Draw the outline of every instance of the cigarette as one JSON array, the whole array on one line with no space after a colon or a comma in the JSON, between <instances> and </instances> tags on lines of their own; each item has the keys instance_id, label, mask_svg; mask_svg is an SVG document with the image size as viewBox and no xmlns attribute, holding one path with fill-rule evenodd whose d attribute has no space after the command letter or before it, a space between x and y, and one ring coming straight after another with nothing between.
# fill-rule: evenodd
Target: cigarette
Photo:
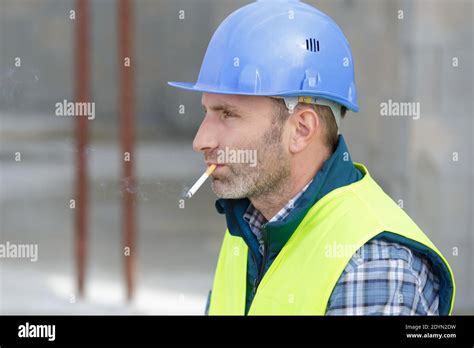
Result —
<instances>
[{"instance_id":1,"label":"cigarette","mask_svg":"<svg viewBox=\"0 0 474 348\"><path fill-rule=\"evenodd\" d=\"M202 175L196 182L189 190L186 194L186 198L191 198L203 184L216 168L217 166L214 164L207 168L206 172L202 174Z\"/></svg>"}]
</instances>

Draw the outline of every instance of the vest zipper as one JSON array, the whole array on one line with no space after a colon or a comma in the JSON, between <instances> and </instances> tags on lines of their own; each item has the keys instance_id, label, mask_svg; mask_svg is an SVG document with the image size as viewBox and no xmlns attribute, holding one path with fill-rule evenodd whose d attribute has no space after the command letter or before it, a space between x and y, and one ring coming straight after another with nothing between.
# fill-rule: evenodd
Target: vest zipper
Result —
<instances>
[{"instance_id":1,"label":"vest zipper","mask_svg":"<svg viewBox=\"0 0 474 348\"><path fill-rule=\"evenodd\" d=\"M268 255L267 250L266 226L266 224L265 223L262 227L262 231L264 243L264 248L263 253L262 264L260 270L257 275L257 277L254 282L253 293L256 294L256 291L263 277L266 261Z\"/></svg>"},{"instance_id":2,"label":"vest zipper","mask_svg":"<svg viewBox=\"0 0 474 348\"><path fill-rule=\"evenodd\" d=\"M258 268L257 260L256 262L256 257L254 253L251 248L247 249L249 250L250 254L252 257L254 263ZM253 287L253 292L255 295L256 287L256 283L254 280ZM243 237L243 238L247 244L248 246L249 244L245 237ZM257 278L255 280L259 277L257 275Z\"/></svg>"}]
</instances>

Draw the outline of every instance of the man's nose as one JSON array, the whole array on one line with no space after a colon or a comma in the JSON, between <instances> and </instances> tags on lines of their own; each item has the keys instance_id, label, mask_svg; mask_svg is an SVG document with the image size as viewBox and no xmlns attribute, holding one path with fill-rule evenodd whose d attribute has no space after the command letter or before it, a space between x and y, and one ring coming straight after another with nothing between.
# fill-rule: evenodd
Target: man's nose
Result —
<instances>
[{"instance_id":1,"label":"man's nose","mask_svg":"<svg viewBox=\"0 0 474 348\"><path fill-rule=\"evenodd\" d=\"M206 152L211 151L218 147L217 133L218 134L217 124L215 124L209 116L205 116L197 132L193 142L193 149L197 152Z\"/></svg>"}]
</instances>

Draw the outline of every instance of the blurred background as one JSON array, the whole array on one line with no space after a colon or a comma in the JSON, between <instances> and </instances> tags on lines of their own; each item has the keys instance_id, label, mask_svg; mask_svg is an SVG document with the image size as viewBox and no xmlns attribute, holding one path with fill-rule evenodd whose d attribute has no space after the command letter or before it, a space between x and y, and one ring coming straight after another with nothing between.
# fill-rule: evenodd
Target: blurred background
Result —
<instances>
[{"instance_id":1,"label":"blurred background","mask_svg":"<svg viewBox=\"0 0 474 348\"><path fill-rule=\"evenodd\" d=\"M131 0L135 111L135 162L136 184L132 186L136 216L135 291L132 301L127 301L123 237L122 155L120 141L120 83L119 34L117 12L118 0L89 0L90 101L95 102L95 119L88 121L89 139L85 149L89 179L89 191L84 298L77 293L77 269L75 245L75 210L69 206L75 194L76 166L76 119L55 116L55 103L75 100L78 20L70 18L77 5L74 0L0 0L0 243L38 244L38 260L0 258L0 314L203 314L226 222L214 209L215 198L208 182L190 201L180 202L182 194L205 170L202 156L192 151L192 139L202 119L200 95L168 87L166 81L195 81L208 43L215 29L228 14L251 1L224 0ZM474 314L474 216L473 23L473 0L306 0L312 5L331 16L343 29L353 49L360 111L345 118L342 130L354 160L366 164L372 175L394 200L402 203L403 207L439 248L453 267L457 289L454 314ZM421 118L380 116L380 104L389 100L420 103Z\"/></svg>"}]
</instances>

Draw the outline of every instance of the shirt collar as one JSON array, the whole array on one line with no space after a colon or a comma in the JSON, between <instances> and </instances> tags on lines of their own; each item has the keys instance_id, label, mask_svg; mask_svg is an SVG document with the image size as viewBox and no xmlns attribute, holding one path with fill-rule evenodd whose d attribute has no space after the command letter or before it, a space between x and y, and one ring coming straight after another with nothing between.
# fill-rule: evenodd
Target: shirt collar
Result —
<instances>
[{"instance_id":1,"label":"shirt collar","mask_svg":"<svg viewBox=\"0 0 474 348\"><path fill-rule=\"evenodd\" d=\"M275 222L283 219L291 213L297 203L299 199L309 186L313 180L311 179L305 187L289 200L285 206L279 211L268 221L262 213L256 209L251 202L243 216L243 218L248 224L253 233L257 238L259 242L259 250L261 254L263 254L264 246L264 237L262 233L262 229L265 224L269 222Z\"/></svg>"},{"instance_id":2,"label":"shirt collar","mask_svg":"<svg viewBox=\"0 0 474 348\"><path fill-rule=\"evenodd\" d=\"M290 214L298 200L306 190L309 186L313 180L312 178L305 187L289 200L285 206L279 211L269 220L268 220L256 209L252 203L250 203L243 217L249 224L253 224L258 227L260 227L264 224L268 222L273 222L278 221L283 219Z\"/></svg>"}]
</instances>

